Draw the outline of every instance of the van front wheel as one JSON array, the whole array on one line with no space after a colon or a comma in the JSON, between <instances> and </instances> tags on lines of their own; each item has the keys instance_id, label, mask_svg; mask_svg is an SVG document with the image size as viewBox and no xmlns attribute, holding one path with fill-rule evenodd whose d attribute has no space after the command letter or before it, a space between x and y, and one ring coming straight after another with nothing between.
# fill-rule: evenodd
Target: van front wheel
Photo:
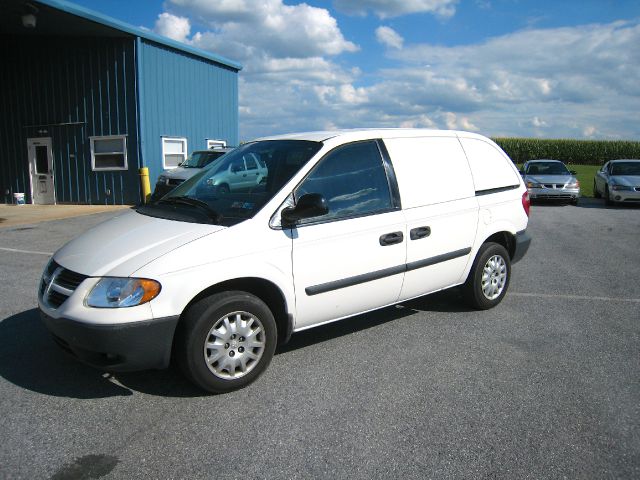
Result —
<instances>
[{"instance_id":1,"label":"van front wheel","mask_svg":"<svg viewBox=\"0 0 640 480\"><path fill-rule=\"evenodd\" d=\"M215 294L198 301L187 310L176 334L176 357L179 365L186 376L194 383L205 390L215 393L223 393L241 388L252 382L266 369L274 354L277 338L277 327L272 313L266 304L257 297L246 292L232 291Z\"/></svg>"},{"instance_id":2,"label":"van front wheel","mask_svg":"<svg viewBox=\"0 0 640 480\"><path fill-rule=\"evenodd\" d=\"M463 287L463 292L466 302L474 308L481 310L492 308L501 302L505 295L509 285L511 270L509 254L502 245L495 243L484 243L479 250L467 279Z\"/></svg>"}]
</instances>

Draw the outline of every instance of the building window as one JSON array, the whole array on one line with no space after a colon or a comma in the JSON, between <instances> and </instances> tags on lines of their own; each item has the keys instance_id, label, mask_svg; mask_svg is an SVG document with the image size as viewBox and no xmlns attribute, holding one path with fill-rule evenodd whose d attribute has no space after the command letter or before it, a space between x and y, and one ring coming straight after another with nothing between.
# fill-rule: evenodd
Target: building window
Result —
<instances>
[{"instance_id":1,"label":"building window","mask_svg":"<svg viewBox=\"0 0 640 480\"><path fill-rule=\"evenodd\" d=\"M187 139L183 137L163 137L162 140L163 164L163 169L171 169L176 167L186 160L187 156Z\"/></svg>"},{"instance_id":2,"label":"building window","mask_svg":"<svg viewBox=\"0 0 640 480\"><path fill-rule=\"evenodd\" d=\"M226 141L222 140L206 139L207 149L217 148L226 147Z\"/></svg>"},{"instance_id":3,"label":"building window","mask_svg":"<svg viewBox=\"0 0 640 480\"><path fill-rule=\"evenodd\" d=\"M128 167L127 162L126 135L119 135L117 136L112 136L90 137L90 143L92 167L93 171L118 170L126 170Z\"/></svg>"}]
</instances>

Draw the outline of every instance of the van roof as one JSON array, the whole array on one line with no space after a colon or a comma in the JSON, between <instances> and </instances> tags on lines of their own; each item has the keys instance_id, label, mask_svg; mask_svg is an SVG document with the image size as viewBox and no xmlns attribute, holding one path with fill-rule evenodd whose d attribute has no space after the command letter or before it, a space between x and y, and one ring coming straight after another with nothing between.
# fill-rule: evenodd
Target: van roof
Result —
<instances>
[{"instance_id":1,"label":"van roof","mask_svg":"<svg viewBox=\"0 0 640 480\"><path fill-rule=\"evenodd\" d=\"M484 136L468 132L452 130L445 130L402 128L381 128L377 129L348 129L329 131L318 131L294 133L263 137L256 140L304 140L320 142L339 137L344 141L353 141L376 138L382 138L405 137L405 138L430 136L439 137L460 137L486 139Z\"/></svg>"}]
</instances>

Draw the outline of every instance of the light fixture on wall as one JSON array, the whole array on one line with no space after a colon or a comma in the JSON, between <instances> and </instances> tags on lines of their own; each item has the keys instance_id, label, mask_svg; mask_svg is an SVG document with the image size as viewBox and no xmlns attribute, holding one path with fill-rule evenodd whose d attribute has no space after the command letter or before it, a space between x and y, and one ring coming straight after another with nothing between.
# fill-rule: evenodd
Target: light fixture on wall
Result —
<instances>
[{"instance_id":1,"label":"light fixture on wall","mask_svg":"<svg viewBox=\"0 0 640 480\"><path fill-rule=\"evenodd\" d=\"M24 13L21 18L23 27L31 29L36 27L37 20L36 15L39 11L37 7L30 3L26 3Z\"/></svg>"}]
</instances>

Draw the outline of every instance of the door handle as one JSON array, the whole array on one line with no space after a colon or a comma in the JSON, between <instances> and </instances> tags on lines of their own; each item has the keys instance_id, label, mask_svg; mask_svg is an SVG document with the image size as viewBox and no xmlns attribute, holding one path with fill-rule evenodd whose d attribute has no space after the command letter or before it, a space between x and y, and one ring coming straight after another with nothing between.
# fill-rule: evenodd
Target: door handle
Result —
<instances>
[{"instance_id":1,"label":"door handle","mask_svg":"<svg viewBox=\"0 0 640 480\"><path fill-rule=\"evenodd\" d=\"M418 227L410 230L410 238L411 240L415 240L428 237L431 233L431 230L429 226L425 226L421 227Z\"/></svg>"},{"instance_id":2,"label":"door handle","mask_svg":"<svg viewBox=\"0 0 640 480\"><path fill-rule=\"evenodd\" d=\"M390 233L380 236L379 241L381 246L387 246L402 243L404 238L402 232L401 231Z\"/></svg>"}]
</instances>

